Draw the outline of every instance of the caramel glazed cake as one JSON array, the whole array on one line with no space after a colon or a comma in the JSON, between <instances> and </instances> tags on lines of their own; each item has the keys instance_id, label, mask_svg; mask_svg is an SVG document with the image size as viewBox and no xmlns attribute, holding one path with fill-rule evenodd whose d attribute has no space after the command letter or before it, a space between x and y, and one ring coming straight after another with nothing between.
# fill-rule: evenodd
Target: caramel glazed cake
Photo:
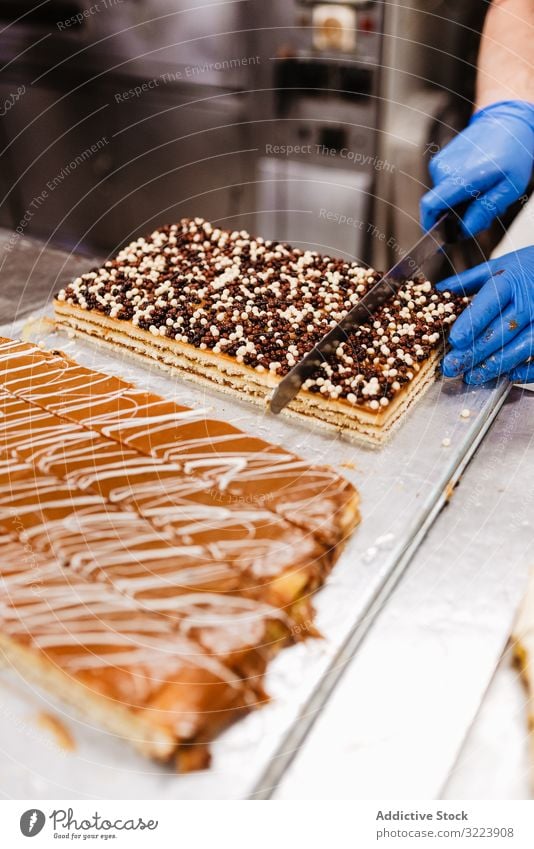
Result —
<instances>
[{"instance_id":1,"label":"caramel glazed cake","mask_svg":"<svg viewBox=\"0 0 534 849\"><path fill-rule=\"evenodd\" d=\"M114 734L128 738L142 753L186 770L206 765L212 738L231 722L267 699L262 682L269 661L281 647L315 633L309 595L323 583L359 517L357 492L330 467L310 465L279 446L266 443L206 414L171 402L120 379L82 367L59 351L47 352L32 344L0 339L0 649L9 665Z\"/></svg>"},{"instance_id":2,"label":"caramel glazed cake","mask_svg":"<svg viewBox=\"0 0 534 849\"><path fill-rule=\"evenodd\" d=\"M56 295L55 310L57 321L76 333L91 336L105 344L127 350L138 358L156 360L162 367L262 404L283 377L348 311L381 276L375 270L259 238L252 239L246 231L228 233L198 218L156 230L150 237L137 239L102 267L82 275ZM376 445L384 441L415 399L430 385L449 328L467 300L434 291L427 280L407 281L398 298L378 311L374 320L355 331L349 342L340 344L335 355L325 362L288 407L287 412Z\"/></svg>"}]
</instances>

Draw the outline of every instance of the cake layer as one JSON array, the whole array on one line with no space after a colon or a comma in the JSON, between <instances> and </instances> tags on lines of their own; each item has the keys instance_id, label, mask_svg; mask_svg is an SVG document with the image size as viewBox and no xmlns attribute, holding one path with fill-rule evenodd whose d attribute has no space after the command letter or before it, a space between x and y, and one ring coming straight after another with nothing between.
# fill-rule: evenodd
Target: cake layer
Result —
<instances>
[{"instance_id":1,"label":"cake layer","mask_svg":"<svg viewBox=\"0 0 534 849\"><path fill-rule=\"evenodd\" d=\"M0 386L17 395L65 418L69 418L148 456L177 464L188 475L205 480L217 492L233 501L260 505L278 514L333 546L343 541L359 520L357 494L350 484L329 467L310 465L282 448L246 434L229 424L207 417L203 410L192 410L102 374L80 367L58 352L46 353L36 346L4 340L0 345Z\"/></svg>"},{"instance_id":2,"label":"cake layer","mask_svg":"<svg viewBox=\"0 0 534 849\"><path fill-rule=\"evenodd\" d=\"M249 709L262 696L261 687L241 680L225 665L202 649L195 641L177 633L162 617L148 614L104 584L85 580L71 571L63 571L55 562L24 548L20 543L3 538L0 568L0 647L5 658L26 677L73 705L89 719L128 739L145 754L164 760L175 756L180 747L208 741L223 727Z\"/></svg>"},{"instance_id":3,"label":"cake layer","mask_svg":"<svg viewBox=\"0 0 534 849\"><path fill-rule=\"evenodd\" d=\"M307 634L313 634L308 594L320 586L359 517L355 489L328 467L310 465L282 448L245 434L228 424L135 387L128 382L82 367L58 351L46 352L31 344L0 340L0 528L3 559L0 598L0 646L10 662L61 697L87 708L111 729L139 739L142 750L166 760L178 750L180 763L188 762L183 745L191 743L195 761L204 756L203 746L218 729L265 697L262 685L266 665L277 649L295 639L305 618ZM168 668L159 655L170 653Z\"/></svg>"},{"instance_id":4,"label":"cake layer","mask_svg":"<svg viewBox=\"0 0 534 849\"><path fill-rule=\"evenodd\" d=\"M89 315L73 308L56 305L56 315L62 315L61 323L81 338L91 336L101 345L127 354L148 365L156 361L160 367L172 374L177 374L209 387L213 386L241 400L245 397L258 406L265 407L277 382L276 378L260 377L250 368L232 366L230 371L212 357L197 358L196 366L190 371L188 359L180 352L181 344L161 343L145 331L117 328L116 323L98 315ZM375 411L363 406L350 406L342 399L330 399L326 405L322 396L301 390L296 397L284 410L285 415L328 430L334 430L374 447L383 445L402 421L408 410L433 383L440 352L434 352L425 362L413 365L413 376L408 386L397 392L386 408Z\"/></svg>"},{"instance_id":5,"label":"cake layer","mask_svg":"<svg viewBox=\"0 0 534 849\"><path fill-rule=\"evenodd\" d=\"M203 550L203 560L231 565L243 586L264 585L263 599L288 604L295 599L281 595L282 588L298 582L310 592L331 565L331 553L310 535L291 525L264 507L218 498L209 482L184 475L179 465L151 458L73 422L66 421L22 399L0 390L0 401L4 413L0 446L35 467L44 474L59 477L84 492L94 492L116 507L136 511L158 529L170 534L182 546L200 546ZM291 572L291 582L284 576Z\"/></svg>"},{"instance_id":6,"label":"cake layer","mask_svg":"<svg viewBox=\"0 0 534 849\"><path fill-rule=\"evenodd\" d=\"M302 597L303 584L310 579L305 567L274 578L265 588L257 579L241 574L234 566L208 558L202 546L172 544L133 512L124 512L111 505L106 506L98 496L88 496L50 476L41 475L27 464L0 459L0 528L4 534L13 534L33 552L45 554L84 578L105 583L137 603L140 609L159 614L181 633L194 638L210 653L228 663L242 675L261 677L269 658L299 631L294 626L311 615L307 596ZM270 596L287 607L287 613L281 612L269 603Z\"/></svg>"},{"instance_id":7,"label":"cake layer","mask_svg":"<svg viewBox=\"0 0 534 849\"><path fill-rule=\"evenodd\" d=\"M176 370L187 376L261 402L285 374L351 309L380 278L379 272L353 263L250 236L246 231L224 231L199 218L161 228L131 243L113 259L79 277L56 295L56 316L60 324ZM429 280L408 280L396 297L351 334L305 383L298 398L308 420L318 420L326 427L345 430L371 443L380 442L393 425L392 403L402 395L412 396L419 371L442 348L449 328L467 299L433 291ZM299 405L293 402L285 411L300 414ZM369 426L368 418L375 415L376 427ZM402 407L405 412L410 405L409 397Z\"/></svg>"},{"instance_id":8,"label":"cake layer","mask_svg":"<svg viewBox=\"0 0 534 849\"><path fill-rule=\"evenodd\" d=\"M286 616L267 602L272 590L267 583L266 592L259 580L236 569L235 565L212 559L201 545L188 544L177 545L134 512L123 511L112 505L108 505L98 496L81 493L72 483L64 483L49 475L42 475L28 464L0 458L0 532L15 536L33 551L53 559L84 578L109 584L117 591L137 602L140 608L161 614L172 625L182 633L195 636L206 648L228 661L227 652L238 653L231 661L240 664L245 650L259 649L267 657L287 640L291 626ZM288 603L288 614L293 601L301 596L296 591ZM308 576L303 566L304 580Z\"/></svg>"}]
</instances>

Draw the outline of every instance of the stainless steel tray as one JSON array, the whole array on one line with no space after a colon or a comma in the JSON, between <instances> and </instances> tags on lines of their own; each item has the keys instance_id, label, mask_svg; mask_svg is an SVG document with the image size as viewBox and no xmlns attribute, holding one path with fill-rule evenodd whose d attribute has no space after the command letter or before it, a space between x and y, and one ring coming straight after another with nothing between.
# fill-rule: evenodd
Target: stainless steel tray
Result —
<instances>
[{"instance_id":1,"label":"stainless steel tray","mask_svg":"<svg viewBox=\"0 0 534 849\"><path fill-rule=\"evenodd\" d=\"M379 451L369 450L311 428L266 413L153 368L144 367L125 356L100 350L97 345L54 333L36 323L31 333L48 347L60 347L85 364L126 377L184 404L208 406L213 412L252 433L284 445L311 461L331 464L356 484L362 496L362 523L352 537L325 588L316 596L317 624L325 639L309 640L283 652L272 665L266 682L273 701L226 732L213 746L213 765L207 772L177 777L143 760L120 741L74 717L67 708L60 709L77 742L76 751L51 760L50 738L37 729L32 719L49 701L8 671L2 673L0 692L0 746L9 769L9 783L0 765L0 787L8 787L12 797L73 798L85 796L105 798L238 798L270 795L298 747L303 745L310 727L346 665L447 498L506 397L509 383L474 390L458 382L437 381L386 447ZM22 324L0 328L5 335L20 335ZM459 414L466 408L471 412L467 419ZM441 445L445 437L450 440L449 448Z\"/></svg>"}]
</instances>

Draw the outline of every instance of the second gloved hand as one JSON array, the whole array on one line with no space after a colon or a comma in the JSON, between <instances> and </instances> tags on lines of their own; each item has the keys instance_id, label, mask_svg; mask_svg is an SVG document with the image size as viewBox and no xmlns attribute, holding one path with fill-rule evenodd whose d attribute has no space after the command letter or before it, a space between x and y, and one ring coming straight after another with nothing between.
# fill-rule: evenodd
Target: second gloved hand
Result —
<instances>
[{"instance_id":1,"label":"second gloved hand","mask_svg":"<svg viewBox=\"0 0 534 849\"><path fill-rule=\"evenodd\" d=\"M493 104L475 113L464 130L431 160L429 168L434 188L425 194L421 202L421 225L426 231L432 226L442 212L467 202L469 206L463 215L461 225L465 235L472 236L486 228L525 192L531 178L534 159L534 104L523 101L510 101Z\"/></svg>"},{"instance_id":2,"label":"second gloved hand","mask_svg":"<svg viewBox=\"0 0 534 849\"><path fill-rule=\"evenodd\" d=\"M480 384L504 374L517 381L534 381L534 363L528 363L529 358L534 356L534 245L489 261L443 281L436 286L438 290L468 295L477 293L471 303L458 318L452 327L449 339L453 349L446 354L442 366L444 375L450 377L462 375L467 383Z\"/></svg>"}]
</instances>

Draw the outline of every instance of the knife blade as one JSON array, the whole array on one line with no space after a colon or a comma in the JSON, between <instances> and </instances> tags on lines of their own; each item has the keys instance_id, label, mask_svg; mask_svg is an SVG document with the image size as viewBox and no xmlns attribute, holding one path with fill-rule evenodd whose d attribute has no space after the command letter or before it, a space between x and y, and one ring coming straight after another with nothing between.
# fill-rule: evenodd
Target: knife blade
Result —
<instances>
[{"instance_id":1,"label":"knife blade","mask_svg":"<svg viewBox=\"0 0 534 849\"><path fill-rule=\"evenodd\" d=\"M301 359L281 381L272 395L269 406L272 413L278 414L295 398L303 384L329 355L333 353L341 342L348 340L350 332L370 318L379 308L396 294L407 280L412 279L426 260L440 250L450 239L447 225L454 225L453 213L447 211L436 222L394 266L380 278L355 306L350 309L346 316L325 335L310 352Z\"/></svg>"}]
</instances>

